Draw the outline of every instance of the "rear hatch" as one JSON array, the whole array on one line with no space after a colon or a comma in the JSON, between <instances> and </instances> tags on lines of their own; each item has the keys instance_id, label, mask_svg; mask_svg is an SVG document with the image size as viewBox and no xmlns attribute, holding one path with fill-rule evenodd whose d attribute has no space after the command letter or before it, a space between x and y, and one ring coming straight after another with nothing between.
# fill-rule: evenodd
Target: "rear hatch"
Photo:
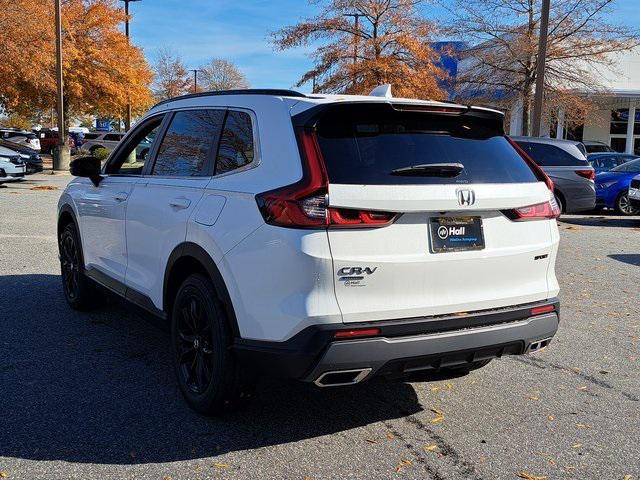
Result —
<instances>
[{"instance_id":1,"label":"rear hatch","mask_svg":"<svg viewBox=\"0 0 640 480\"><path fill-rule=\"evenodd\" d=\"M556 285L552 266L557 246L554 202L542 173L528 164L503 135L501 114L491 111L381 103L336 105L322 110L314 121L316 143L328 180L328 211L333 220L327 230L334 263L336 295L345 323L449 314L518 305L545 299Z\"/></svg>"}]
</instances>

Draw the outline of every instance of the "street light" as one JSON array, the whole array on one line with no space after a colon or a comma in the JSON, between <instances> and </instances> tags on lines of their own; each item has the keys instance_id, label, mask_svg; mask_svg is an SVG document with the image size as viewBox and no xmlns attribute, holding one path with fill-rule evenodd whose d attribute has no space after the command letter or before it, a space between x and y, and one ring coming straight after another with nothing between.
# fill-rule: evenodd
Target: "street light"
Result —
<instances>
[{"instance_id":1,"label":"street light","mask_svg":"<svg viewBox=\"0 0 640 480\"><path fill-rule=\"evenodd\" d=\"M194 93L197 93L197 73L203 71L199 69L191 69L190 71L194 73Z\"/></svg>"},{"instance_id":2,"label":"street light","mask_svg":"<svg viewBox=\"0 0 640 480\"><path fill-rule=\"evenodd\" d=\"M355 67L357 62L358 44L359 22L359 18L365 15L356 13L355 13L350 14L343 14L344 17L354 17L354 41L353 64L354 68L353 77L353 82L354 88L356 83L356 72Z\"/></svg>"},{"instance_id":3,"label":"street light","mask_svg":"<svg viewBox=\"0 0 640 480\"><path fill-rule=\"evenodd\" d=\"M141 0L122 0L125 5L125 13L126 17L125 24L125 33L128 43L130 43L129 24L129 3L139 1ZM125 130L128 131L131 125L131 105L128 100L127 107L125 123Z\"/></svg>"},{"instance_id":4,"label":"street light","mask_svg":"<svg viewBox=\"0 0 640 480\"><path fill-rule=\"evenodd\" d=\"M70 154L66 139L64 111L64 87L63 83L62 42L61 0L55 0L55 18L56 40L56 76L57 98L58 145L53 158L53 171L68 170L69 167Z\"/></svg>"},{"instance_id":5,"label":"street light","mask_svg":"<svg viewBox=\"0 0 640 480\"><path fill-rule=\"evenodd\" d=\"M550 0L543 0L541 12L539 41L536 74L536 86L534 102L532 129L532 136L539 137L541 132L542 114L544 98L544 89L546 54L548 39L548 30L550 6Z\"/></svg>"}]
</instances>

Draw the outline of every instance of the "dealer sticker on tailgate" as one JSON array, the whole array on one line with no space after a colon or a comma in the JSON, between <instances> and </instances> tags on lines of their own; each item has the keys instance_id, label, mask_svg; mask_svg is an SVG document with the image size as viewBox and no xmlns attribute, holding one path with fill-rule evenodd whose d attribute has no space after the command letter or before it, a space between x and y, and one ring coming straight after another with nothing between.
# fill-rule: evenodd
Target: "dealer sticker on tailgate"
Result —
<instances>
[{"instance_id":1,"label":"dealer sticker on tailgate","mask_svg":"<svg viewBox=\"0 0 640 480\"><path fill-rule=\"evenodd\" d=\"M480 217L469 216L467 217L432 217L429 224L430 236L430 249L431 253L438 253L476 250L480 250L485 248L482 221Z\"/></svg>"}]
</instances>

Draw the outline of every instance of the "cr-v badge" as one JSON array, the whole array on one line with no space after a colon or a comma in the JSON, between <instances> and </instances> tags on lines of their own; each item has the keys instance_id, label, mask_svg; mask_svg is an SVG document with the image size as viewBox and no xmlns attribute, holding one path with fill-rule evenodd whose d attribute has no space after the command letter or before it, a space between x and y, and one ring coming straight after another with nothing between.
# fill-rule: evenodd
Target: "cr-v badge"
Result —
<instances>
[{"instance_id":1,"label":"cr-v badge","mask_svg":"<svg viewBox=\"0 0 640 480\"><path fill-rule=\"evenodd\" d=\"M365 278L375 273L378 267L343 267L337 271L338 280L344 282L344 286L366 286L366 283L364 282Z\"/></svg>"}]
</instances>

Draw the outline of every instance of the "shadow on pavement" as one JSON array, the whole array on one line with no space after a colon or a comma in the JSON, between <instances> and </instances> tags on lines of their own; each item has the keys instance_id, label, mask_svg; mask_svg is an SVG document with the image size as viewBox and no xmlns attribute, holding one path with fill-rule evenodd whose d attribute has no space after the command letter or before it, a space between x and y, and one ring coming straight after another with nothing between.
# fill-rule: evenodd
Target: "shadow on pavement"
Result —
<instances>
[{"instance_id":1,"label":"shadow on pavement","mask_svg":"<svg viewBox=\"0 0 640 480\"><path fill-rule=\"evenodd\" d=\"M14 275L0 277L0 337L0 456L28 459L107 464L139 464L165 462L214 456L223 453L297 441L338 432L379 421L401 417L421 410L415 391L410 385L397 382L371 381L356 387L337 389L320 389L297 383L264 379L254 400L239 411L220 418L206 418L193 413L183 401L174 380L169 353L169 335L122 304L115 304L87 313L73 312L64 302L58 275Z\"/></svg>"},{"instance_id":2,"label":"shadow on pavement","mask_svg":"<svg viewBox=\"0 0 640 480\"><path fill-rule=\"evenodd\" d=\"M621 262L632 265L636 266L640 266L640 254L612 254L607 256L608 257Z\"/></svg>"},{"instance_id":3,"label":"shadow on pavement","mask_svg":"<svg viewBox=\"0 0 640 480\"><path fill-rule=\"evenodd\" d=\"M560 217L559 222L567 224L585 226L617 227L625 228L640 227L640 217L636 216L626 217L603 216L599 215L597 216L593 216L573 217L569 218L565 216Z\"/></svg>"}]
</instances>

